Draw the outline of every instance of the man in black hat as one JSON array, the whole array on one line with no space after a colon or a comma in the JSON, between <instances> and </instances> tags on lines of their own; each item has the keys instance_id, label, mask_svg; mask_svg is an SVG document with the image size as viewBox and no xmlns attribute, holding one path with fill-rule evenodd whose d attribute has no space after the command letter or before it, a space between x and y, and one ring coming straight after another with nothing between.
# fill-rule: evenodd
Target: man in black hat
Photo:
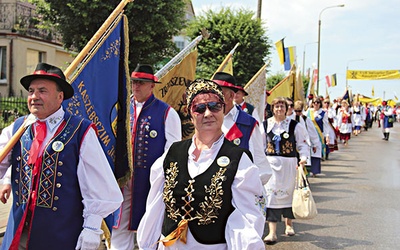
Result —
<instances>
[{"instance_id":1,"label":"man in black hat","mask_svg":"<svg viewBox=\"0 0 400 250\"><path fill-rule=\"evenodd\" d=\"M222 128L226 138L238 146L249 150L252 154L255 165L259 166L261 180L264 185L270 178L272 171L264 153L262 129L260 129L257 120L245 112L241 110L238 106L234 105L234 98L235 94L238 90L236 86L236 81L233 75L223 72L217 72L214 76L212 80L218 84L222 88L225 99L225 113L224 122Z\"/></svg>"},{"instance_id":2,"label":"man in black hat","mask_svg":"<svg viewBox=\"0 0 400 250\"><path fill-rule=\"evenodd\" d=\"M112 231L111 244L111 249L134 249L135 243L135 236L138 225L145 211L146 201L150 187L150 182L149 178L152 164L158 158L168 149L173 142L181 140L181 122L178 114L170 105L154 97L153 91L155 84L160 83L157 78L153 73L153 68L149 65L138 65L131 75L132 93L130 107L130 121L132 136L133 176L126 176L130 179L123 188L124 201L121 207L114 215L114 226Z\"/></svg>"},{"instance_id":3,"label":"man in black hat","mask_svg":"<svg viewBox=\"0 0 400 250\"><path fill-rule=\"evenodd\" d=\"M28 92L27 104L30 112L36 121L27 128L5 159L0 163L0 176L2 177L10 165L12 165L11 179L13 194L13 204L1 249L97 249L101 241L101 228L102 220L118 208L122 201L122 196L115 178L99 142L94 124L88 120L66 113L61 106L63 101L73 96L74 91L59 68L45 63L40 63L33 74L23 77L20 82ZM2 131L0 138L0 149L3 149L7 142L15 137L14 135L26 117L21 117Z\"/></svg>"},{"instance_id":4,"label":"man in black hat","mask_svg":"<svg viewBox=\"0 0 400 250\"><path fill-rule=\"evenodd\" d=\"M251 104L245 101L244 97L247 96L248 96L248 94L245 90L242 85L238 84L236 86L237 90L234 97L234 102L245 112L252 116L256 119L258 123L261 123L262 122L258 114L258 112L256 108Z\"/></svg>"}]
</instances>

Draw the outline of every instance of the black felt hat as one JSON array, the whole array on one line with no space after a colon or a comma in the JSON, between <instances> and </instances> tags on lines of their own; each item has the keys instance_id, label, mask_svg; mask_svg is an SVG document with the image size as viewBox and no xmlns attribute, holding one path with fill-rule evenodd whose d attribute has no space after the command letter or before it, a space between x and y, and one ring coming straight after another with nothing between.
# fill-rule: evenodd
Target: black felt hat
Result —
<instances>
[{"instance_id":1,"label":"black felt hat","mask_svg":"<svg viewBox=\"0 0 400 250\"><path fill-rule=\"evenodd\" d=\"M64 100L68 99L72 97L74 93L74 90L71 85L67 82L64 74L60 68L44 63L41 63L37 64L36 68L33 74L25 76L21 78L20 82L26 90L29 90L29 87L32 81L36 79L48 79L54 81L61 89L64 93Z\"/></svg>"},{"instance_id":2,"label":"black felt hat","mask_svg":"<svg viewBox=\"0 0 400 250\"><path fill-rule=\"evenodd\" d=\"M216 83L221 87L226 87L231 89L235 92L239 91L236 85L236 80L234 76L228 73L222 72L217 72L214 76L212 80Z\"/></svg>"},{"instance_id":3,"label":"black felt hat","mask_svg":"<svg viewBox=\"0 0 400 250\"><path fill-rule=\"evenodd\" d=\"M143 64L143 65L138 64L137 66L131 74L131 80L144 81L156 83L160 83L158 80L158 79L154 74L152 66L150 65Z\"/></svg>"}]
</instances>

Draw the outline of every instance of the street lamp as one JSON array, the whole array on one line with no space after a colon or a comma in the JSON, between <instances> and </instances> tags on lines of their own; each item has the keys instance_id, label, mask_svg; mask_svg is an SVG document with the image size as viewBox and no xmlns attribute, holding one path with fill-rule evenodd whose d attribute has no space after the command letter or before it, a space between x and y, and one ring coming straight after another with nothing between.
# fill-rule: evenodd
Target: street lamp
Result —
<instances>
[{"instance_id":1,"label":"street lamp","mask_svg":"<svg viewBox=\"0 0 400 250\"><path fill-rule=\"evenodd\" d=\"M348 89L348 82L347 73L349 65L350 62L361 61L365 60L363 59L355 59L347 61L346 70L346 89Z\"/></svg>"},{"instance_id":2,"label":"street lamp","mask_svg":"<svg viewBox=\"0 0 400 250\"><path fill-rule=\"evenodd\" d=\"M319 15L318 28L318 58L317 67L318 71L317 88L317 96L319 93L319 84L320 66L320 41L321 23L321 16L324 10L331 8L339 7L343 7L346 5L342 4L340 5L330 6L323 9L321 11Z\"/></svg>"},{"instance_id":3,"label":"street lamp","mask_svg":"<svg viewBox=\"0 0 400 250\"><path fill-rule=\"evenodd\" d=\"M304 45L303 56L303 75L305 75L305 61L306 47L308 45L318 43L316 42L309 42L311 43L307 43Z\"/></svg>"}]
</instances>

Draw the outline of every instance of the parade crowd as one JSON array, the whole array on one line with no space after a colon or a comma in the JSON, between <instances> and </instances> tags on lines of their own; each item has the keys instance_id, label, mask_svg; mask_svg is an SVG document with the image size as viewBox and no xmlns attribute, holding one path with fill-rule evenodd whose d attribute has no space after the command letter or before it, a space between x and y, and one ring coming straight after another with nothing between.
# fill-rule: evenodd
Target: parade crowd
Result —
<instances>
[{"instance_id":1,"label":"parade crowd","mask_svg":"<svg viewBox=\"0 0 400 250\"><path fill-rule=\"evenodd\" d=\"M21 117L1 132L0 149L8 154L0 164L0 175L5 184L0 194L3 204L13 195L11 212L1 249L98 249L104 237L108 249L129 250L136 249L266 249L265 244L278 243L277 223L284 222L286 236L296 235L292 203L297 168L302 169L309 178L321 178L323 161L329 160L329 155L343 147L351 147L351 138L367 131L374 123L382 129L383 140L389 141L391 126L400 116L386 101L377 106L359 102L356 95L351 100L339 98L332 100L326 97L309 95L306 102L285 97L278 97L272 100L267 98L263 117L259 117L257 108L245 101L248 94L241 83L237 82L234 76L218 71L212 79L195 79L186 90L186 108L194 127L194 134L191 139L182 140L181 122L178 114L170 105L154 97L153 90L158 81L150 65L139 64L131 74L132 94L130 100L131 155L133 172L124 185L119 187L99 142L96 127L91 121L70 114L63 109L62 102L72 97L75 92L59 68L41 62L33 73L19 80L28 93L27 104L33 120L29 125L25 123L29 118ZM14 138L16 143L9 150L5 146ZM269 233L264 237L264 227ZM106 217L110 223L104 226Z\"/></svg>"}]
</instances>

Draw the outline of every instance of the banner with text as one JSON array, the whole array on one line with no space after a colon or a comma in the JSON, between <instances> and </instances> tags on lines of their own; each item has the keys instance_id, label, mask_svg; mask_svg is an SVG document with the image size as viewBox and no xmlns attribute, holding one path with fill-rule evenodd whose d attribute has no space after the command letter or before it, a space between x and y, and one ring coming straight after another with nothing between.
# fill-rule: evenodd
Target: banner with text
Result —
<instances>
[{"instance_id":1,"label":"banner with text","mask_svg":"<svg viewBox=\"0 0 400 250\"><path fill-rule=\"evenodd\" d=\"M346 78L349 80L393 80L400 79L400 70L347 70Z\"/></svg>"}]
</instances>

